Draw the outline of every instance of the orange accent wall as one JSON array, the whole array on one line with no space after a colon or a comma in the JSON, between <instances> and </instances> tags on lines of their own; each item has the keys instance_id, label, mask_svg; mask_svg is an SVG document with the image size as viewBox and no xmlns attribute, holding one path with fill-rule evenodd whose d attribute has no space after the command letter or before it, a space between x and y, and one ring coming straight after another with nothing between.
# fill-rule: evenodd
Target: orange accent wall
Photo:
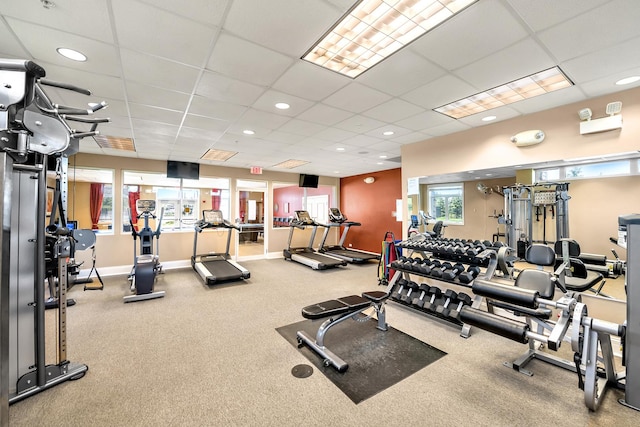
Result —
<instances>
[{"instance_id":1,"label":"orange accent wall","mask_svg":"<svg viewBox=\"0 0 640 427\"><path fill-rule=\"evenodd\" d=\"M396 209L396 200L402 198L401 168L342 178L340 182L340 208L343 214L350 220L362 223L361 227L351 227L344 244L347 248L351 243L353 248L380 253L382 241L386 232L390 231L394 233L396 239L402 239L402 222L396 221L396 217L392 215ZM371 184L365 184L364 177L375 177L375 182Z\"/></svg>"}]
</instances>

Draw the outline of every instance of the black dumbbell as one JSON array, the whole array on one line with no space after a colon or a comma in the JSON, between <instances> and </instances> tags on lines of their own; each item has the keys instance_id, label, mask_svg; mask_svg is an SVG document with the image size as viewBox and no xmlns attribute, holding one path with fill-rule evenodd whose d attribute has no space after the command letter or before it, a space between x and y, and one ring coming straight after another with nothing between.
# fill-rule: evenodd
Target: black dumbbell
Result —
<instances>
[{"instance_id":1,"label":"black dumbbell","mask_svg":"<svg viewBox=\"0 0 640 427\"><path fill-rule=\"evenodd\" d=\"M413 281L409 281L406 286L407 290L405 294L400 296L400 301L405 304L411 304L412 300L413 299L411 295L415 293L414 291L415 291L420 287L417 283Z\"/></svg>"},{"instance_id":2,"label":"black dumbbell","mask_svg":"<svg viewBox=\"0 0 640 427\"><path fill-rule=\"evenodd\" d=\"M431 264L431 260L429 259L424 259L422 263L418 268L416 272L423 275L428 275L430 272L432 267Z\"/></svg>"},{"instance_id":3,"label":"black dumbbell","mask_svg":"<svg viewBox=\"0 0 640 427\"><path fill-rule=\"evenodd\" d=\"M449 306L456 300L458 293L450 289L447 289L444 294L445 300L444 304L436 307L436 312L443 315L443 316L447 316L449 312Z\"/></svg>"},{"instance_id":4,"label":"black dumbbell","mask_svg":"<svg viewBox=\"0 0 640 427\"><path fill-rule=\"evenodd\" d=\"M404 288L408 283L407 279L401 278L396 283L394 287L395 291L391 293L391 298L397 300L399 300Z\"/></svg>"},{"instance_id":5,"label":"black dumbbell","mask_svg":"<svg viewBox=\"0 0 640 427\"><path fill-rule=\"evenodd\" d=\"M430 274L431 277L437 278L441 278L445 270L449 269L453 268L452 267L451 263L447 262L443 262L440 266L432 268Z\"/></svg>"},{"instance_id":6,"label":"black dumbbell","mask_svg":"<svg viewBox=\"0 0 640 427\"><path fill-rule=\"evenodd\" d=\"M457 305L455 308L447 308L443 314L451 318L458 320L460 316L460 312L463 306L467 305L469 307L472 303L472 298L468 295L464 293L459 293L456 299ZM449 307L452 305L450 303Z\"/></svg>"},{"instance_id":7,"label":"black dumbbell","mask_svg":"<svg viewBox=\"0 0 640 427\"><path fill-rule=\"evenodd\" d=\"M428 295L430 286L426 283L422 283L419 287L420 294L419 297L413 298L412 302L412 306L413 305L421 307L424 305L424 298Z\"/></svg>"},{"instance_id":8,"label":"black dumbbell","mask_svg":"<svg viewBox=\"0 0 640 427\"><path fill-rule=\"evenodd\" d=\"M456 263L451 269L447 269L447 270L443 272L442 277L443 279L450 280L454 280L457 275L465 271L465 269L464 265L460 263Z\"/></svg>"},{"instance_id":9,"label":"black dumbbell","mask_svg":"<svg viewBox=\"0 0 640 427\"><path fill-rule=\"evenodd\" d=\"M479 274L481 270L479 266L475 266L473 265L468 267L467 271L463 272L458 275L458 280L462 283L468 284L472 282Z\"/></svg>"},{"instance_id":10,"label":"black dumbbell","mask_svg":"<svg viewBox=\"0 0 640 427\"><path fill-rule=\"evenodd\" d=\"M435 301L440 297L442 293L441 289L435 286L431 286L428 293L430 296L429 301L422 300L422 306L420 303L416 304L417 306L425 309L431 311L433 311L436 306Z\"/></svg>"}]
</instances>

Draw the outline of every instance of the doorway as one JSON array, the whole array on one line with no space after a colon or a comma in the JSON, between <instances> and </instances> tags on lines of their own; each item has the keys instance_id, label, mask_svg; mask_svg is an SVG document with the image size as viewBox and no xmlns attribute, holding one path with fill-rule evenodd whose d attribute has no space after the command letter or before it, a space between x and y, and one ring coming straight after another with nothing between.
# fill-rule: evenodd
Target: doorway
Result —
<instances>
[{"instance_id":1,"label":"doorway","mask_svg":"<svg viewBox=\"0 0 640 427\"><path fill-rule=\"evenodd\" d=\"M268 227L265 227L265 209L267 190L267 184L263 181L248 181L238 180L236 190L236 204L237 208L236 223L240 229L236 234L236 252L238 260L262 259L265 258L265 253Z\"/></svg>"}]
</instances>

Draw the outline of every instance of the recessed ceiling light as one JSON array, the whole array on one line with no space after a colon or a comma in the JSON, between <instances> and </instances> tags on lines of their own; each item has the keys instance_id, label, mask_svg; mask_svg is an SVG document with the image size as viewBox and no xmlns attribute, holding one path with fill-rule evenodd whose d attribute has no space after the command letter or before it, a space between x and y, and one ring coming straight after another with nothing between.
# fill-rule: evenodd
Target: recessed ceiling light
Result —
<instances>
[{"instance_id":1,"label":"recessed ceiling light","mask_svg":"<svg viewBox=\"0 0 640 427\"><path fill-rule=\"evenodd\" d=\"M341 147L336 148L337 151L345 151L345 148Z\"/></svg>"},{"instance_id":2,"label":"recessed ceiling light","mask_svg":"<svg viewBox=\"0 0 640 427\"><path fill-rule=\"evenodd\" d=\"M619 80L614 84L619 85L623 85L630 84L636 82L640 80L640 76L632 76L630 77L624 78L620 80Z\"/></svg>"},{"instance_id":3,"label":"recessed ceiling light","mask_svg":"<svg viewBox=\"0 0 640 427\"><path fill-rule=\"evenodd\" d=\"M482 117L482 121L485 121L486 122L495 120L497 117L493 115L489 116L487 116L483 118Z\"/></svg>"},{"instance_id":4,"label":"recessed ceiling light","mask_svg":"<svg viewBox=\"0 0 640 427\"><path fill-rule=\"evenodd\" d=\"M83 54L82 53L72 49L66 48L56 48L57 52L61 55L69 59L80 62L83 62L87 60L87 57Z\"/></svg>"},{"instance_id":5,"label":"recessed ceiling light","mask_svg":"<svg viewBox=\"0 0 640 427\"><path fill-rule=\"evenodd\" d=\"M290 108L290 105L286 103L282 102L280 102L275 104L275 107L282 110L285 110Z\"/></svg>"},{"instance_id":6,"label":"recessed ceiling light","mask_svg":"<svg viewBox=\"0 0 640 427\"><path fill-rule=\"evenodd\" d=\"M252 130L246 129L247 130L243 130L243 133L247 135L253 135L256 133Z\"/></svg>"},{"instance_id":7,"label":"recessed ceiling light","mask_svg":"<svg viewBox=\"0 0 640 427\"><path fill-rule=\"evenodd\" d=\"M394 134L394 131L386 131L384 132L383 133L384 136L389 136Z\"/></svg>"},{"instance_id":8,"label":"recessed ceiling light","mask_svg":"<svg viewBox=\"0 0 640 427\"><path fill-rule=\"evenodd\" d=\"M334 171L335 174L341 173L338 171Z\"/></svg>"},{"instance_id":9,"label":"recessed ceiling light","mask_svg":"<svg viewBox=\"0 0 640 427\"><path fill-rule=\"evenodd\" d=\"M379 165L383 165L385 163L381 162L378 162L375 164Z\"/></svg>"},{"instance_id":10,"label":"recessed ceiling light","mask_svg":"<svg viewBox=\"0 0 640 427\"><path fill-rule=\"evenodd\" d=\"M379 158L383 159L387 158L387 155L380 155Z\"/></svg>"}]
</instances>

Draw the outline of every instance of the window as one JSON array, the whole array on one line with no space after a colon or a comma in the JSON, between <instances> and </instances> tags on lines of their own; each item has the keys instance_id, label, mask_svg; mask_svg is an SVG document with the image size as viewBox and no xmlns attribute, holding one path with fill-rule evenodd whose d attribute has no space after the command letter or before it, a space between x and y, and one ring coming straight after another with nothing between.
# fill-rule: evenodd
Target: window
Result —
<instances>
[{"instance_id":1,"label":"window","mask_svg":"<svg viewBox=\"0 0 640 427\"><path fill-rule=\"evenodd\" d=\"M230 213L229 179L201 177L197 180L167 178L165 174L144 172L124 171L123 184L123 206L122 211L124 232L130 232L130 215L135 215L135 204L137 199L151 199L156 201L157 205L155 215L159 217L163 211L161 231L192 231L195 223L202 215L202 210L211 209L218 209L222 211L225 219L229 219Z\"/></svg>"},{"instance_id":2,"label":"window","mask_svg":"<svg viewBox=\"0 0 640 427\"><path fill-rule=\"evenodd\" d=\"M273 183L273 227L287 227L296 210L305 210L309 212L310 216L320 223L326 223L328 220L328 212L330 207L336 207L335 194L335 187L325 185L321 185L317 188L304 188L300 187L296 184L280 183Z\"/></svg>"},{"instance_id":3,"label":"window","mask_svg":"<svg viewBox=\"0 0 640 427\"><path fill-rule=\"evenodd\" d=\"M114 207L113 170L106 169L79 168L68 166L68 183L67 220L73 220L78 222L78 229L92 229L98 233L111 233L114 221Z\"/></svg>"},{"instance_id":4,"label":"window","mask_svg":"<svg viewBox=\"0 0 640 427\"><path fill-rule=\"evenodd\" d=\"M451 224L464 225L464 206L463 202L464 198L463 183L454 183L456 184L428 185L428 198L429 214L438 221L442 221L446 224Z\"/></svg>"},{"instance_id":5,"label":"window","mask_svg":"<svg viewBox=\"0 0 640 427\"><path fill-rule=\"evenodd\" d=\"M634 168L632 171L632 164L630 160L617 160L605 162L571 164L561 167L549 168L536 170L536 182L550 182L561 180L565 180L591 178L597 178L619 176L626 176L638 173Z\"/></svg>"}]
</instances>

